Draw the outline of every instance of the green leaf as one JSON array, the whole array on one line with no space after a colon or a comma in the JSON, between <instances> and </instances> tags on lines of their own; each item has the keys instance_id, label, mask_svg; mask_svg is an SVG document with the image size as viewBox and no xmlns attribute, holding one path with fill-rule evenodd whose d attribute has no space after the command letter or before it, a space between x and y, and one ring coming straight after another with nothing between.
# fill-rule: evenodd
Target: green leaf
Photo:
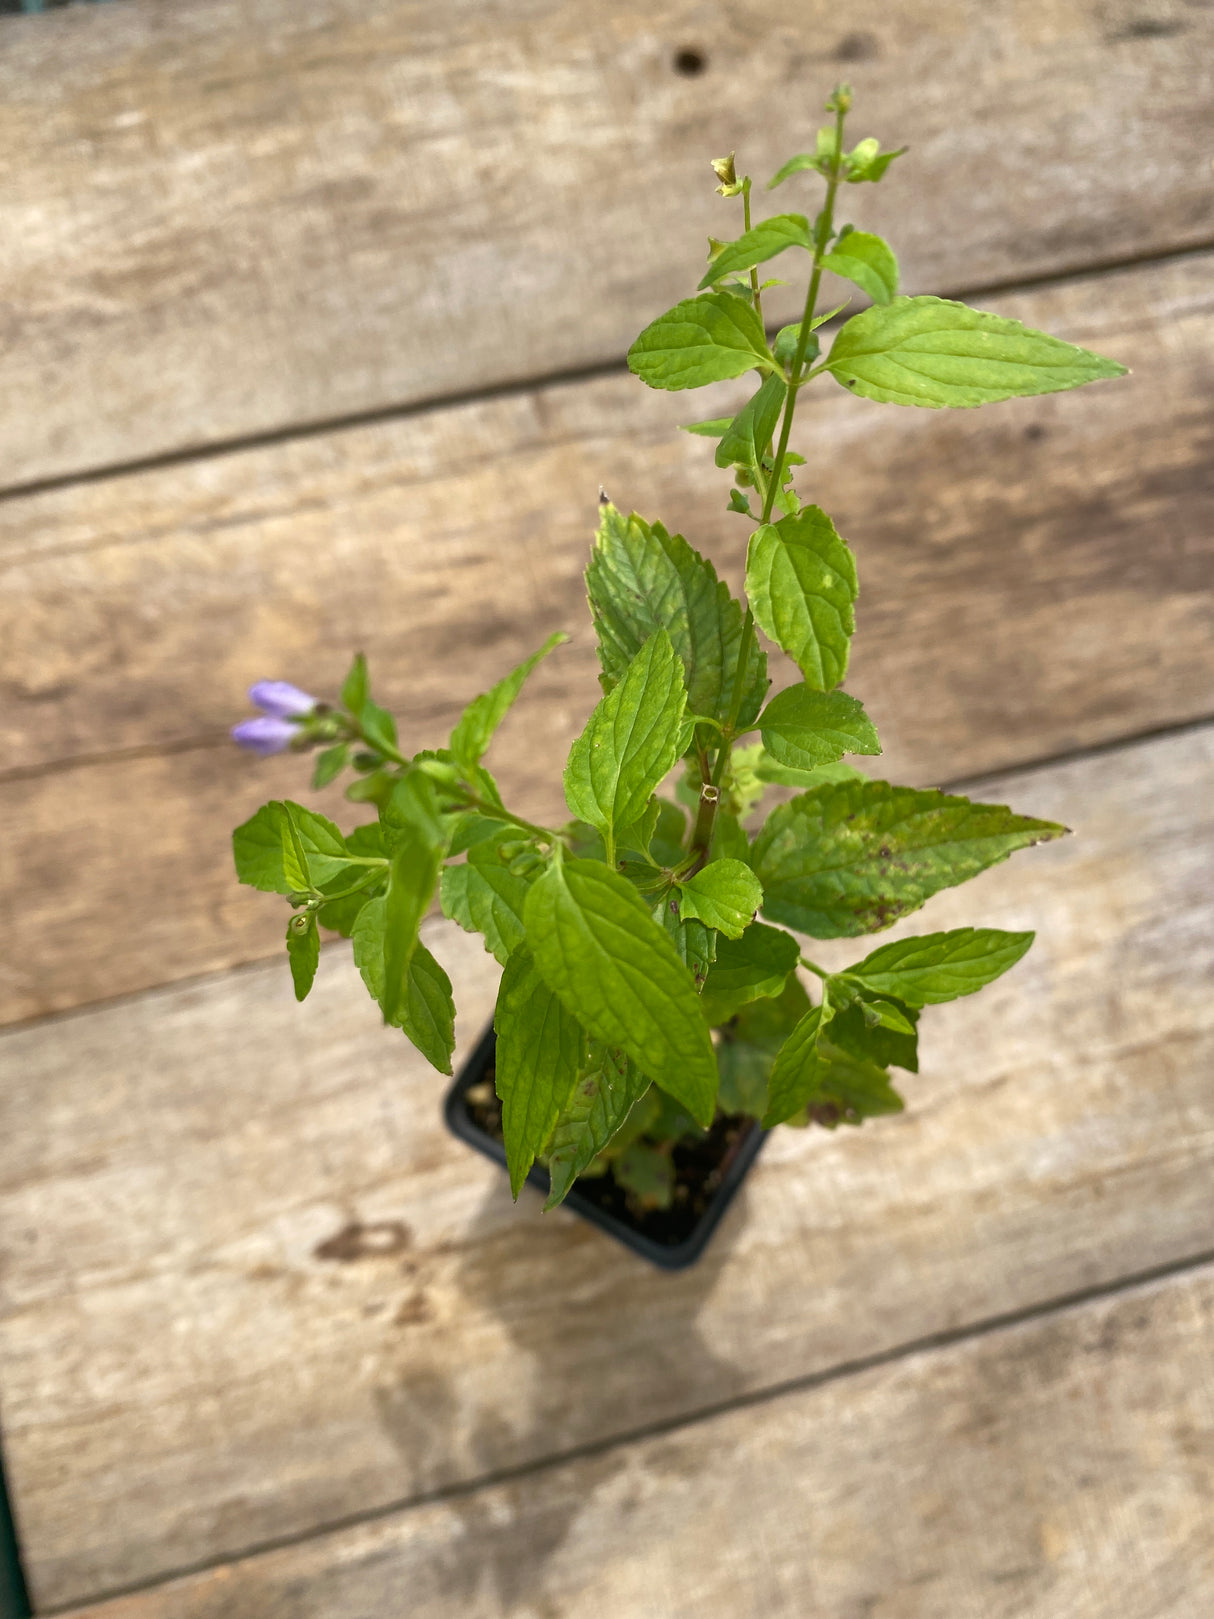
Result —
<instances>
[{"instance_id":1,"label":"green leaf","mask_svg":"<svg viewBox=\"0 0 1214 1619\"><path fill-rule=\"evenodd\" d=\"M503 1107L503 1131L513 1197L517 1198L536 1155L544 1149L579 1077L586 1041L581 1027L540 975L531 954L522 947L509 959L500 985L496 1011L495 1085Z\"/></svg>"},{"instance_id":2,"label":"green leaf","mask_svg":"<svg viewBox=\"0 0 1214 1619\"><path fill-rule=\"evenodd\" d=\"M466 862L444 866L440 882L440 900L443 914L468 931L483 934L488 951L504 966L524 939L523 909L530 879L513 871L500 855L498 838L487 838L471 847Z\"/></svg>"},{"instance_id":3,"label":"green leaf","mask_svg":"<svg viewBox=\"0 0 1214 1619\"><path fill-rule=\"evenodd\" d=\"M664 628L651 636L630 663L620 683L598 703L582 733L573 744L564 773L565 796L571 814L603 832L610 862L614 864L613 845L644 817L652 794L676 762L685 698L683 667Z\"/></svg>"},{"instance_id":4,"label":"green leaf","mask_svg":"<svg viewBox=\"0 0 1214 1619\"><path fill-rule=\"evenodd\" d=\"M638 1141L629 1145L612 1164L614 1180L629 1193L629 1202L643 1211L669 1209L673 1203L676 1175L669 1149Z\"/></svg>"},{"instance_id":5,"label":"green leaf","mask_svg":"<svg viewBox=\"0 0 1214 1619\"><path fill-rule=\"evenodd\" d=\"M699 285L700 291L718 282L726 275L744 271L769 260L793 245L812 252L813 242L807 218L798 214L775 215L757 224L735 241L727 244L714 258Z\"/></svg>"},{"instance_id":6,"label":"green leaf","mask_svg":"<svg viewBox=\"0 0 1214 1619\"><path fill-rule=\"evenodd\" d=\"M232 834L234 861L239 881L263 891L286 895L293 891L293 885L287 881L283 863L282 826L282 804L276 800L260 807L250 819L236 828Z\"/></svg>"},{"instance_id":7,"label":"green leaf","mask_svg":"<svg viewBox=\"0 0 1214 1619\"><path fill-rule=\"evenodd\" d=\"M750 854L749 839L737 816L719 808L715 823L711 854L713 860L734 859L750 866Z\"/></svg>"},{"instance_id":8,"label":"green leaf","mask_svg":"<svg viewBox=\"0 0 1214 1619\"><path fill-rule=\"evenodd\" d=\"M840 691L825 693L802 683L779 692L768 704L759 721L764 748L778 764L804 772L837 762L844 753L876 755L882 751L876 733L858 700Z\"/></svg>"},{"instance_id":9,"label":"green leaf","mask_svg":"<svg viewBox=\"0 0 1214 1619\"><path fill-rule=\"evenodd\" d=\"M798 154L787 161L767 183L766 189L774 189L789 178L798 173L811 170L820 173L826 173L825 159L816 152Z\"/></svg>"},{"instance_id":10,"label":"green leaf","mask_svg":"<svg viewBox=\"0 0 1214 1619\"><path fill-rule=\"evenodd\" d=\"M826 269L852 282L868 295L876 305L887 305L897 292L898 266L896 256L886 242L878 236L860 231L851 231L838 240L833 250L824 257L823 264Z\"/></svg>"},{"instance_id":11,"label":"green leaf","mask_svg":"<svg viewBox=\"0 0 1214 1619\"><path fill-rule=\"evenodd\" d=\"M435 787L427 776L415 770L400 780L384 813L384 822L393 842L385 905L385 987L381 1005L386 1023L395 1023L400 1012L410 961L418 942L418 930L435 893L446 849L446 833L439 813Z\"/></svg>"},{"instance_id":12,"label":"green leaf","mask_svg":"<svg viewBox=\"0 0 1214 1619\"><path fill-rule=\"evenodd\" d=\"M818 766L809 771L781 765L767 757L762 757L755 766L755 776L763 783L791 786L810 789L836 782L868 779L862 771L843 763L836 763Z\"/></svg>"},{"instance_id":13,"label":"green leaf","mask_svg":"<svg viewBox=\"0 0 1214 1619\"><path fill-rule=\"evenodd\" d=\"M784 377L774 374L765 378L759 389L729 425L715 453L716 465L725 469L737 463L745 467L753 474L761 467L763 458L771 444L787 395L787 385Z\"/></svg>"},{"instance_id":14,"label":"green leaf","mask_svg":"<svg viewBox=\"0 0 1214 1619\"><path fill-rule=\"evenodd\" d=\"M724 724L730 710L744 614L709 562L699 556L681 535L669 535L660 523L649 525L634 514L626 519L609 503L603 503L593 555L585 576L597 638L604 690L611 691L646 641L658 630L665 627L684 670L690 713L707 715ZM739 722L746 727L756 718L767 688L766 658L753 637Z\"/></svg>"},{"instance_id":15,"label":"green leaf","mask_svg":"<svg viewBox=\"0 0 1214 1619\"><path fill-rule=\"evenodd\" d=\"M284 874L292 892L311 891L313 884L309 873L307 858L292 815L292 805L284 801L280 823L281 850Z\"/></svg>"},{"instance_id":16,"label":"green leaf","mask_svg":"<svg viewBox=\"0 0 1214 1619\"><path fill-rule=\"evenodd\" d=\"M309 913L292 916L286 929L286 942L296 1001L303 1001L311 989L319 962L319 935L315 913Z\"/></svg>"},{"instance_id":17,"label":"green leaf","mask_svg":"<svg viewBox=\"0 0 1214 1619\"><path fill-rule=\"evenodd\" d=\"M702 986L716 957L718 942L718 933L697 918L680 918L678 901L672 894L661 900L657 913L664 929L673 942L680 960L690 971L697 990Z\"/></svg>"},{"instance_id":18,"label":"green leaf","mask_svg":"<svg viewBox=\"0 0 1214 1619\"><path fill-rule=\"evenodd\" d=\"M820 788L777 807L753 843L753 863L765 891L764 916L818 938L853 936L878 930L920 907L934 892L960 883L1008 857L1014 850L1061 836L1066 828L935 790L919 790L876 781L857 780Z\"/></svg>"},{"instance_id":19,"label":"green leaf","mask_svg":"<svg viewBox=\"0 0 1214 1619\"><path fill-rule=\"evenodd\" d=\"M454 1045L454 1004L449 977L424 944L417 942L410 956L403 983L398 988L393 1016L384 1018L390 1025L399 1028L440 1073L451 1074ZM354 961L373 999L384 1008L387 977L385 954L387 908L384 896L367 900L357 917L352 935Z\"/></svg>"},{"instance_id":20,"label":"green leaf","mask_svg":"<svg viewBox=\"0 0 1214 1619\"><path fill-rule=\"evenodd\" d=\"M721 1029L717 1049L720 1084L718 1103L723 1112L747 1114L761 1119L767 1110L768 1079L777 1053L810 1004L804 988L795 976L789 976L780 995L749 1002Z\"/></svg>"},{"instance_id":21,"label":"green leaf","mask_svg":"<svg viewBox=\"0 0 1214 1619\"><path fill-rule=\"evenodd\" d=\"M694 435L715 438L719 438L731 427L734 417L722 417L689 424L684 424L678 429Z\"/></svg>"},{"instance_id":22,"label":"green leaf","mask_svg":"<svg viewBox=\"0 0 1214 1619\"><path fill-rule=\"evenodd\" d=\"M667 390L682 390L736 377L753 368L769 369L775 364L768 351L762 323L751 306L742 299L726 291L719 291L681 302L644 329L628 351L628 367L650 387Z\"/></svg>"},{"instance_id":23,"label":"green leaf","mask_svg":"<svg viewBox=\"0 0 1214 1619\"><path fill-rule=\"evenodd\" d=\"M367 697L363 702L359 717L363 733L369 745L390 757L397 747L398 740L396 722L392 715Z\"/></svg>"},{"instance_id":24,"label":"green leaf","mask_svg":"<svg viewBox=\"0 0 1214 1619\"><path fill-rule=\"evenodd\" d=\"M552 1130L547 1155L551 1187L544 1209L549 1210L562 1202L577 1177L584 1172L622 1126L636 1102L650 1088L650 1082L623 1053L596 1040L588 1041L588 1054Z\"/></svg>"},{"instance_id":25,"label":"green leaf","mask_svg":"<svg viewBox=\"0 0 1214 1619\"><path fill-rule=\"evenodd\" d=\"M877 401L928 407L971 407L999 400L1067 390L1095 380L1126 374L1124 366L1027 327L1012 319L971 309L960 303L928 296L894 298L889 304L864 311L843 324L825 365L848 391Z\"/></svg>"},{"instance_id":26,"label":"green leaf","mask_svg":"<svg viewBox=\"0 0 1214 1619\"><path fill-rule=\"evenodd\" d=\"M864 1003L858 1001L835 1014L831 1024L830 1042L853 1056L884 1068L892 1065L918 1073L917 1028L918 1011L889 1001ZM838 982L832 978L828 983L832 999ZM867 1022L867 1016L874 1013L885 1021ZM894 1017L905 1027L892 1026Z\"/></svg>"},{"instance_id":27,"label":"green leaf","mask_svg":"<svg viewBox=\"0 0 1214 1619\"><path fill-rule=\"evenodd\" d=\"M663 866L669 868L678 864L684 856L687 833L687 823L685 814L679 806L665 799L658 799L657 804L657 820L655 830L649 845L649 853Z\"/></svg>"},{"instance_id":28,"label":"green leaf","mask_svg":"<svg viewBox=\"0 0 1214 1619\"><path fill-rule=\"evenodd\" d=\"M711 1027L726 1023L748 1002L780 995L799 958L800 950L796 939L776 928L755 921L736 942L725 937L718 939L716 958L704 985L701 998L701 1013Z\"/></svg>"},{"instance_id":29,"label":"green leaf","mask_svg":"<svg viewBox=\"0 0 1214 1619\"><path fill-rule=\"evenodd\" d=\"M323 750L316 757L312 780L313 789L318 790L331 783L341 772L348 762L350 754L349 744L341 743Z\"/></svg>"},{"instance_id":30,"label":"green leaf","mask_svg":"<svg viewBox=\"0 0 1214 1619\"><path fill-rule=\"evenodd\" d=\"M770 1128L789 1119L807 1105L818 1086L826 1063L817 1049L824 1013L828 1022L832 1011L828 1004L811 1007L802 1017L777 1054L769 1079L767 1109L762 1121L764 1128Z\"/></svg>"},{"instance_id":31,"label":"green leaf","mask_svg":"<svg viewBox=\"0 0 1214 1619\"><path fill-rule=\"evenodd\" d=\"M758 528L750 539L745 585L757 623L798 665L807 684L819 690L831 690L846 674L850 638L855 628L854 607L858 586L854 557L827 515L817 506L807 506L797 514Z\"/></svg>"},{"instance_id":32,"label":"green leaf","mask_svg":"<svg viewBox=\"0 0 1214 1619\"><path fill-rule=\"evenodd\" d=\"M348 868L343 864L348 851L339 829L328 819L292 802L270 801L233 832L233 848L238 880L265 891L289 894L321 885ZM287 848L290 852L290 873L284 863Z\"/></svg>"},{"instance_id":33,"label":"green leaf","mask_svg":"<svg viewBox=\"0 0 1214 1619\"><path fill-rule=\"evenodd\" d=\"M369 676L365 657L361 652L356 654L341 689L340 700L345 709L357 718L361 715L364 706L369 696Z\"/></svg>"},{"instance_id":34,"label":"green leaf","mask_svg":"<svg viewBox=\"0 0 1214 1619\"><path fill-rule=\"evenodd\" d=\"M860 141L846 157L844 178L847 183L879 182L892 162L907 151L906 147L883 153L880 152L879 143L875 138L870 137Z\"/></svg>"},{"instance_id":35,"label":"green leaf","mask_svg":"<svg viewBox=\"0 0 1214 1619\"><path fill-rule=\"evenodd\" d=\"M534 653L527 658L488 692L477 697L465 709L450 737L450 750L456 761L466 773L478 765L502 719L516 700L529 674L554 649L570 639L564 632L556 632Z\"/></svg>"},{"instance_id":36,"label":"green leaf","mask_svg":"<svg viewBox=\"0 0 1214 1619\"><path fill-rule=\"evenodd\" d=\"M994 929L962 928L898 941L882 946L842 975L849 981L860 981L868 990L895 997L913 1007L942 1003L976 992L1014 966L1029 949L1035 936L1032 932L1010 932Z\"/></svg>"},{"instance_id":37,"label":"green leaf","mask_svg":"<svg viewBox=\"0 0 1214 1619\"><path fill-rule=\"evenodd\" d=\"M693 980L662 928L654 921L641 898L622 877L596 862L558 858L529 891L524 911L528 946L546 983L591 1035L624 1051L656 1084L680 1101L705 1127L713 1118L717 1065Z\"/></svg>"},{"instance_id":38,"label":"green leaf","mask_svg":"<svg viewBox=\"0 0 1214 1619\"><path fill-rule=\"evenodd\" d=\"M679 907L681 917L697 919L732 940L740 940L762 902L762 888L750 867L737 859L722 859L711 862L679 885Z\"/></svg>"}]
</instances>

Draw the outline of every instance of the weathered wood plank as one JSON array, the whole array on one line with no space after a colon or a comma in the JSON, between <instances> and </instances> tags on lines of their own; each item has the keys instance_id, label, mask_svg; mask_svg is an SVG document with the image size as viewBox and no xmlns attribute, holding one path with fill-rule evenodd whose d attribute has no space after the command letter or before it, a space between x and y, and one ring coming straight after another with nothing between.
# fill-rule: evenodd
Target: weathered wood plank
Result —
<instances>
[{"instance_id":1,"label":"weathered wood plank","mask_svg":"<svg viewBox=\"0 0 1214 1619\"><path fill-rule=\"evenodd\" d=\"M441 1086L399 1038L379 1028L341 947L326 953L315 994L297 1009L281 965L249 969L0 1036L0 1376L10 1473L38 1600L66 1602L641 1427L885 1349L1209 1250L1214 1021L1208 852L1214 816L1214 728L1001 779L987 793L1069 823L1077 835L986 874L975 889L937 896L917 930L976 922L1040 930L1027 961L981 997L928 1015L921 1077L907 1081L908 1113L852 1134L778 1132L710 1256L683 1276L660 1275L564 1213L544 1217L530 1194L514 1209L499 1173L444 1136L436 1113ZM438 925L430 939L456 981L464 1049L490 1011L495 969L474 941Z\"/></svg>"},{"instance_id":2,"label":"weathered wood plank","mask_svg":"<svg viewBox=\"0 0 1214 1619\"><path fill-rule=\"evenodd\" d=\"M735 574L746 526L723 511L722 482L702 442L674 432L680 403L623 378L581 384L0 503L0 741L7 764L29 769L111 749L197 741L241 716L246 683L270 673L331 694L359 644L415 746L443 737L462 704L559 625L576 631L576 641L540 669L502 737L503 784L525 813L560 817L560 763L598 688L580 574L600 479L617 499L681 527ZM1136 374L1071 396L954 414L881 409L840 392L811 404L804 441L823 470L807 483L857 546L863 587L852 687L866 702L886 742L882 771L911 781L943 781L1214 713L1214 576L1208 518L1214 462L1214 264L1200 257L997 299L997 307L1124 356ZM267 792L305 792L306 766L259 768L221 744L212 750L96 761L41 778L0 781L4 874L14 949L0 991L0 1017L8 1022L249 959L277 947L277 921L232 883L227 830Z\"/></svg>"},{"instance_id":3,"label":"weathered wood plank","mask_svg":"<svg viewBox=\"0 0 1214 1619\"><path fill-rule=\"evenodd\" d=\"M593 1610L620 1619L849 1619L861 1614L901 1619L973 1614L999 1619L1205 1619L1214 1605L1214 1544L1208 1516L1214 1481L1214 1391L1208 1348L1214 1325L1214 1271L1207 1268L716 1417L669 1433L207 1572L71 1614L81 1619L386 1619L408 1591L409 1619L501 1619L524 1613L559 1619Z\"/></svg>"},{"instance_id":4,"label":"weathered wood plank","mask_svg":"<svg viewBox=\"0 0 1214 1619\"><path fill-rule=\"evenodd\" d=\"M34 24L7 23L0 65L0 272L7 302L0 376L7 485L619 359L640 325L689 289L705 235L732 217L712 193L705 158L736 145L759 178L811 140L827 90L842 73L857 82L863 126L914 151L879 197L860 187L846 201L860 223L880 220L900 249L912 291L999 284L1210 240L1208 165L1214 101L1214 25L1207 10L1176 0L1082 0L918 0L893 12L879 0L854 0L844 19L823 0L667 0L598 6L593 0L530 0L525 6L456 0L437 9L421 0L222 0L204 7L133 0L118 8L75 7ZM673 70L676 51L699 50L707 71L690 79Z\"/></svg>"}]
</instances>

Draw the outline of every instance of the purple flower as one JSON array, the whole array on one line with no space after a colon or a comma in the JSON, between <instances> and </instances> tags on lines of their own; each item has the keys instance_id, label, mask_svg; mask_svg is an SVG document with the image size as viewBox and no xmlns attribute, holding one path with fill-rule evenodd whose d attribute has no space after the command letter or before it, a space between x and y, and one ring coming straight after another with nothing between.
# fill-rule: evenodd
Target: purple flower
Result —
<instances>
[{"instance_id":1,"label":"purple flower","mask_svg":"<svg viewBox=\"0 0 1214 1619\"><path fill-rule=\"evenodd\" d=\"M249 695L254 704L263 711L262 716L242 722L232 729L231 735L240 746L248 748L264 757L283 751L291 745L299 731L301 721L311 715L318 705L316 699L288 682L280 681L261 681L250 687Z\"/></svg>"},{"instance_id":2,"label":"purple flower","mask_svg":"<svg viewBox=\"0 0 1214 1619\"><path fill-rule=\"evenodd\" d=\"M240 746L250 749L263 757L278 753L288 748L298 732L298 726L290 721L272 715L263 715L240 723L231 729L231 736Z\"/></svg>"},{"instance_id":3,"label":"purple flower","mask_svg":"<svg viewBox=\"0 0 1214 1619\"><path fill-rule=\"evenodd\" d=\"M251 701L266 714L281 719L294 719L310 715L317 705L318 700L286 681L261 681L250 687L249 694Z\"/></svg>"}]
</instances>

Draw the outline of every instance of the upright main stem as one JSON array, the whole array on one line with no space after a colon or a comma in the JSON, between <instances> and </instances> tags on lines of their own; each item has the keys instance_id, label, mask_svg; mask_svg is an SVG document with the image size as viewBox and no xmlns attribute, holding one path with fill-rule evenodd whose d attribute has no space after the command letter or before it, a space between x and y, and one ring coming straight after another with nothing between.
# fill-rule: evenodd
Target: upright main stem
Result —
<instances>
[{"instance_id":1,"label":"upright main stem","mask_svg":"<svg viewBox=\"0 0 1214 1619\"><path fill-rule=\"evenodd\" d=\"M813 266L793 360L790 368L787 394L776 452L764 499L760 525L769 523L777 492L781 487L790 434L823 271L823 262L833 231L833 213L841 175L842 142L846 109L838 106L835 117L835 147L824 205L815 225ZM748 605L743 620L729 714L712 775L712 787L719 789L727 766L741 707L746 671L754 642L754 618ZM710 838L716 802L707 816L702 813L697 823L697 835L702 821L707 819ZM749 196L746 200L747 222L749 226Z\"/></svg>"}]
</instances>

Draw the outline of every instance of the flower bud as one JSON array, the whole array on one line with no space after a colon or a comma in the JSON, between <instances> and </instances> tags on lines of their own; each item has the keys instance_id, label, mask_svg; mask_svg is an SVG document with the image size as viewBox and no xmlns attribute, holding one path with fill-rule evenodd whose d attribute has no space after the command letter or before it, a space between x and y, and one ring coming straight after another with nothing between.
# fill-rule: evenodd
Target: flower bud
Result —
<instances>
[{"instance_id":1,"label":"flower bud","mask_svg":"<svg viewBox=\"0 0 1214 1619\"><path fill-rule=\"evenodd\" d=\"M730 152L727 157L719 158L711 160L711 166L718 179L724 186L731 187L737 184L735 166L735 152Z\"/></svg>"}]
</instances>

